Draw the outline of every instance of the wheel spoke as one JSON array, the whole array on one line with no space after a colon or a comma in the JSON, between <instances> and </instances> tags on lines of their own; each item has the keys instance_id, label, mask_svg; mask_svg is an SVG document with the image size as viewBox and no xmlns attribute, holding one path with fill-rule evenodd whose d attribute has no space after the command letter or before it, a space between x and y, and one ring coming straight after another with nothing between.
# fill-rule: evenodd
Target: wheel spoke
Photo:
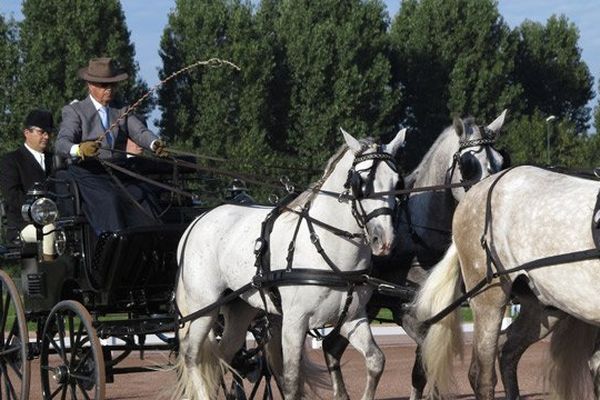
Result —
<instances>
[{"instance_id":1,"label":"wheel spoke","mask_svg":"<svg viewBox=\"0 0 600 400\"><path fill-rule=\"evenodd\" d=\"M0 367L3 371L1 374L2 374L2 383L4 383L6 378L6 374L4 372L4 366ZM4 393L2 389L2 388L6 386L2 385L0 387L0 400L3 400L4 398ZM9 398L9 394L7 389L6 393L6 397Z\"/></svg>"},{"instance_id":2,"label":"wheel spoke","mask_svg":"<svg viewBox=\"0 0 600 400\"><path fill-rule=\"evenodd\" d=\"M10 390L7 372L6 370L6 366L4 362L0 363L0 374L2 377L2 386L5 390L6 395L7 399L10 399Z\"/></svg>"},{"instance_id":3,"label":"wheel spoke","mask_svg":"<svg viewBox=\"0 0 600 400\"><path fill-rule=\"evenodd\" d=\"M0 357L5 357L13 355L14 353L18 353L21 351L21 347L16 345L14 346L8 347L1 351L0 352Z\"/></svg>"},{"instance_id":4,"label":"wheel spoke","mask_svg":"<svg viewBox=\"0 0 600 400\"><path fill-rule=\"evenodd\" d=\"M77 385L81 391L85 398L89 400L90 399L89 395L88 395L86 390L82 387L79 381L77 381Z\"/></svg>"},{"instance_id":5,"label":"wheel spoke","mask_svg":"<svg viewBox=\"0 0 600 400\"><path fill-rule=\"evenodd\" d=\"M64 350L60 348L59 344L57 344L54 338L50 338L49 341L52 346L56 351L57 353L61 358L63 362L63 363L68 364L68 360L66 360L64 354Z\"/></svg>"},{"instance_id":6,"label":"wheel spoke","mask_svg":"<svg viewBox=\"0 0 600 400\"><path fill-rule=\"evenodd\" d=\"M71 354L70 358L71 362L69 363L73 364L75 360L76 350L78 347L78 340L75 339L74 332L74 320L73 315L69 314L68 318L69 330L69 335L71 346ZM83 325L80 322L79 326Z\"/></svg>"},{"instance_id":7,"label":"wheel spoke","mask_svg":"<svg viewBox=\"0 0 600 400\"><path fill-rule=\"evenodd\" d=\"M64 317L56 313L56 321L57 325L60 344L61 352L61 358L66 362L67 359L65 351L66 351L65 340L65 334Z\"/></svg>"},{"instance_id":8,"label":"wheel spoke","mask_svg":"<svg viewBox=\"0 0 600 400\"><path fill-rule=\"evenodd\" d=\"M63 385L59 385L59 386L55 391L51 393L50 398L53 398L62 391L63 393L64 394L60 397L63 399L64 399L65 386Z\"/></svg>"},{"instance_id":9,"label":"wheel spoke","mask_svg":"<svg viewBox=\"0 0 600 400\"><path fill-rule=\"evenodd\" d=\"M22 379L22 374L21 370L17 369L13 363L7 363L14 372L21 381Z\"/></svg>"},{"instance_id":10,"label":"wheel spoke","mask_svg":"<svg viewBox=\"0 0 600 400\"><path fill-rule=\"evenodd\" d=\"M14 337L19 337L18 328L18 320L16 316L15 318L12 325L10 330L3 344L6 346L9 345Z\"/></svg>"},{"instance_id":11,"label":"wheel spoke","mask_svg":"<svg viewBox=\"0 0 600 400\"><path fill-rule=\"evenodd\" d=\"M87 351L85 351L84 355L83 355L75 367L74 367L72 372L75 373L79 371L82 366L84 366L84 365L92 353L91 349Z\"/></svg>"},{"instance_id":12,"label":"wheel spoke","mask_svg":"<svg viewBox=\"0 0 600 400\"><path fill-rule=\"evenodd\" d=\"M95 378L87 375L73 374L74 373L70 374L71 377L78 380L79 381L85 381L95 383Z\"/></svg>"},{"instance_id":13,"label":"wheel spoke","mask_svg":"<svg viewBox=\"0 0 600 400\"><path fill-rule=\"evenodd\" d=\"M7 386L7 391L11 392L10 393L10 397L7 392L7 398L11 399L14 398L15 400L19 399L19 395L18 397L15 389L14 386L8 376L7 374L6 378Z\"/></svg>"},{"instance_id":14,"label":"wheel spoke","mask_svg":"<svg viewBox=\"0 0 600 400\"><path fill-rule=\"evenodd\" d=\"M2 303L2 314L0 317L0 328L1 328L0 332L2 332L2 340L4 340L4 333L8 316L8 314L10 303L10 296L7 292L6 300L3 299ZM0 294L1 295L3 294L4 290Z\"/></svg>"}]
</instances>

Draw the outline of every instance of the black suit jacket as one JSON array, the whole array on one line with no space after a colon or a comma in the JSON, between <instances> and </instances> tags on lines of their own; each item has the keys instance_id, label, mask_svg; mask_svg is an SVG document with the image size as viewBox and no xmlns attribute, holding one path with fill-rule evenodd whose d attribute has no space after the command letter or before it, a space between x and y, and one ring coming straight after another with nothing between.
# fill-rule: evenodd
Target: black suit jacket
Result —
<instances>
[{"instance_id":1,"label":"black suit jacket","mask_svg":"<svg viewBox=\"0 0 600 400\"><path fill-rule=\"evenodd\" d=\"M5 155L0 161L0 189L5 200L8 224L7 230L7 234L9 241L15 239L19 232L26 224L21 215L21 207L23 203L26 192L32 187L35 182L44 182L51 169L52 158L49 153L45 153L45 157L46 171L44 171L29 150L23 145L16 150Z\"/></svg>"}]
</instances>

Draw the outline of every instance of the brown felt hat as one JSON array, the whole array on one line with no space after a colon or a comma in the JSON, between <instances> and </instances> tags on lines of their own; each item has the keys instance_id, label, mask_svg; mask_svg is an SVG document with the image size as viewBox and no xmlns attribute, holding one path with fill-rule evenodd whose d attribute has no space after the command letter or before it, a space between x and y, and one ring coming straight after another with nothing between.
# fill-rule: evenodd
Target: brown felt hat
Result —
<instances>
[{"instance_id":1,"label":"brown felt hat","mask_svg":"<svg viewBox=\"0 0 600 400\"><path fill-rule=\"evenodd\" d=\"M78 72L78 76L85 81L93 83L110 83L119 82L128 79L128 74L117 68L112 58L104 57L102 58L94 58L90 60L87 67L81 68Z\"/></svg>"}]
</instances>

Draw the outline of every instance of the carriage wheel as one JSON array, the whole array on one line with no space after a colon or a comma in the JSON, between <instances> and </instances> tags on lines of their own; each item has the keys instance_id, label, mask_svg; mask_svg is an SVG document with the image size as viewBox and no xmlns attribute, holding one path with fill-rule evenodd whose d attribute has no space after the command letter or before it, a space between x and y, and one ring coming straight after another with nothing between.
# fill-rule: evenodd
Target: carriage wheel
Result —
<instances>
[{"instance_id":1,"label":"carriage wheel","mask_svg":"<svg viewBox=\"0 0 600 400\"><path fill-rule=\"evenodd\" d=\"M60 302L52 309L45 323L41 346L40 362L42 390L44 399L105 399L105 367L101 346L88 311L79 302L69 300Z\"/></svg>"},{"instance_id":2,"label":"carriage wheel","mask_svg":"<svg viewBox=\"0 0 600 400\"><path fill-rule=\"evenodd\" d=\"M0 325L2 329L0 333L0 399L28 399L30 386L30 362L28 358L28 331L22 302L17 289L11 278L5 272L0 270L1 291L0 296Z\"/></svg>"}]
</instances>

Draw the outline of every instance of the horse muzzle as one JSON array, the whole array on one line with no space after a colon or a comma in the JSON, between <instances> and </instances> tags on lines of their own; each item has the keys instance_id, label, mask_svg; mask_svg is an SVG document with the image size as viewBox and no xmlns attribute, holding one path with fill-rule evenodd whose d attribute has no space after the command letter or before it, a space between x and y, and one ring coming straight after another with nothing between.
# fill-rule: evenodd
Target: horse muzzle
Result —
<instances>
[{"instance_id":1,"label":"horse muzzle","mask_svg":"<svg viewBox=\"0 0 600 400\"><path fill-rule=\"evenodd\" d=\"M387 256L391 252L394 241L394 236L395 236L393 231L389 232L381 229L376 228L371 232L370 239L370 244L372 251L373 255L378 256Z\"/></svg>"}]
</instances>

